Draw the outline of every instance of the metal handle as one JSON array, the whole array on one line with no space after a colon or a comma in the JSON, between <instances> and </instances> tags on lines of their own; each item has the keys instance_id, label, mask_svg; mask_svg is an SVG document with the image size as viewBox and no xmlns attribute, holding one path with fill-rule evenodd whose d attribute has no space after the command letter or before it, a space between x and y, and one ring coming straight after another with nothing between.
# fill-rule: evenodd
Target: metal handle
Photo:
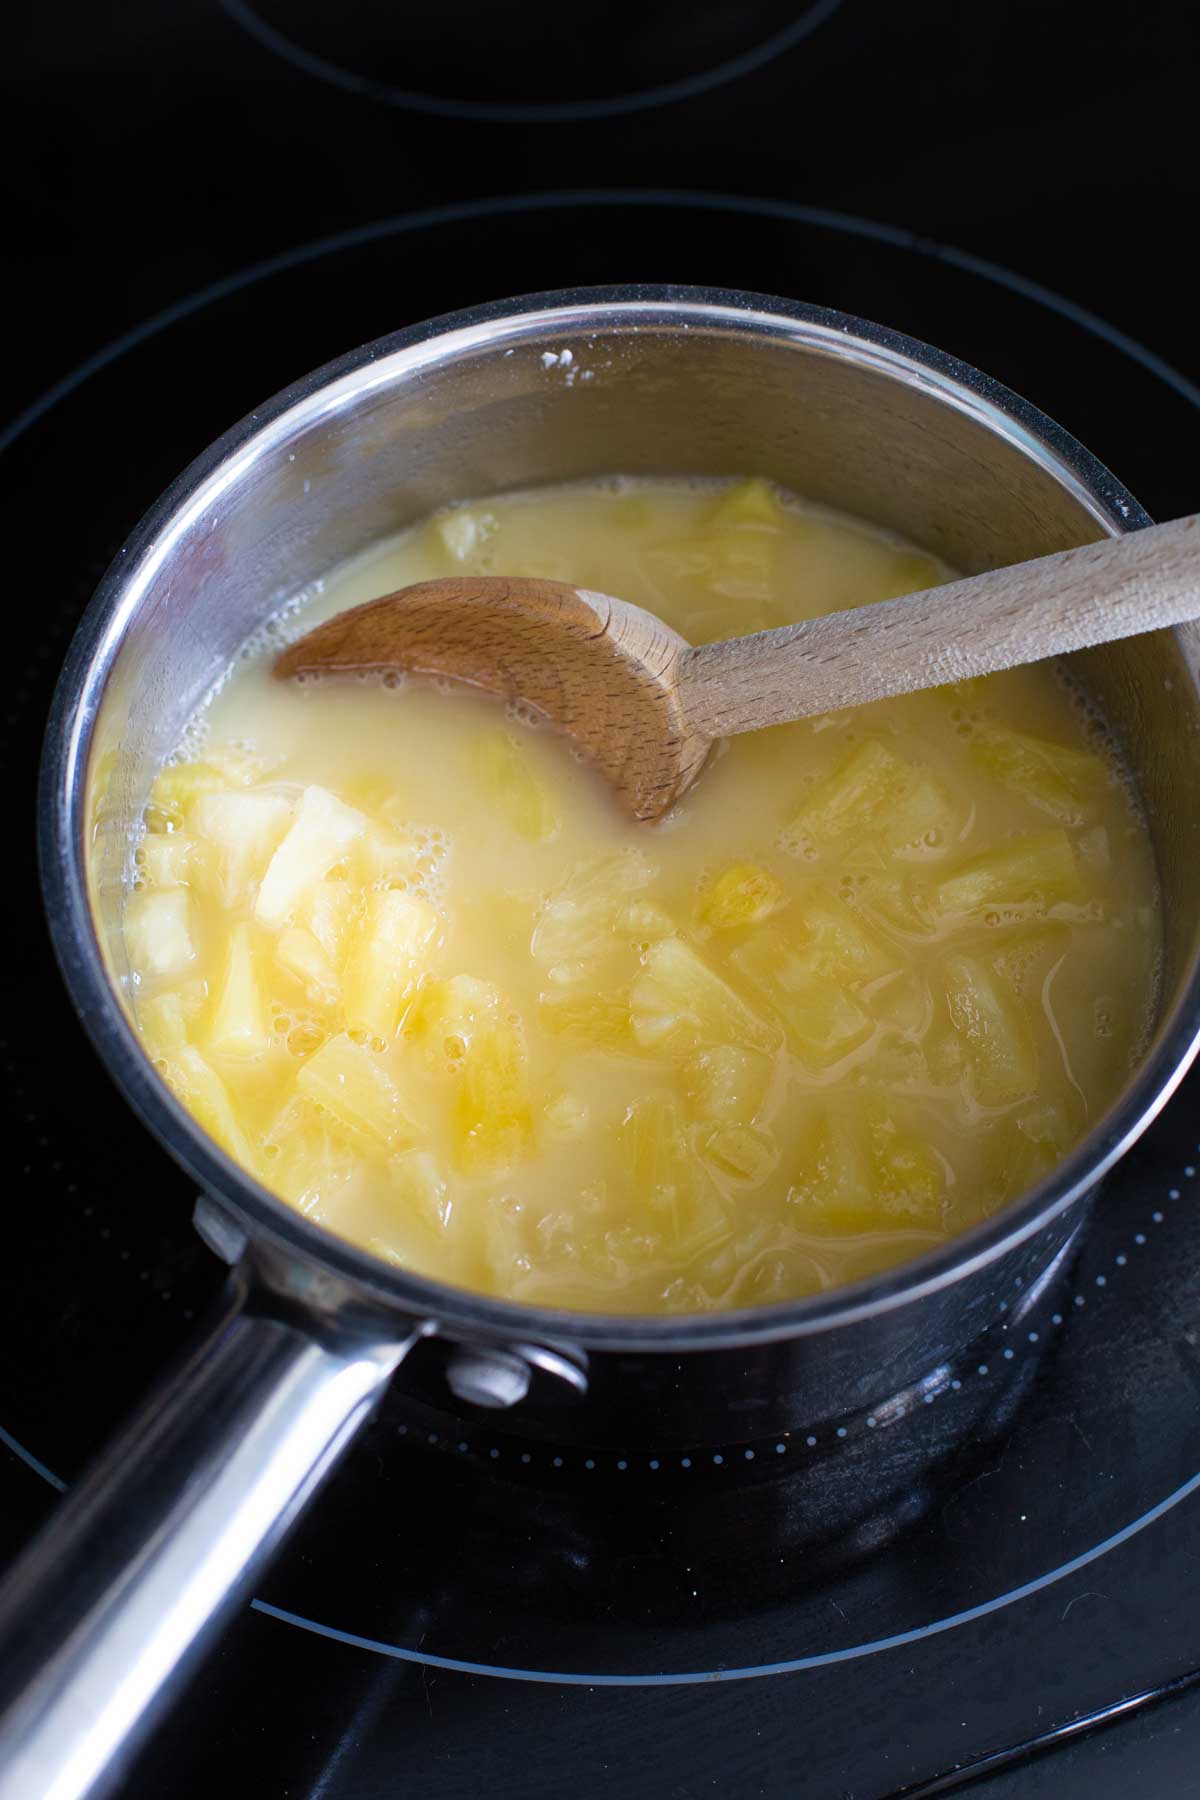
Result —
<instances>
[{"instance_id":1,"label":"metal handle","mask_svg":"<svg viewBox=\"0 0 1200 1800\"><path fill-rule=\"evenodd\" d=\"M239 1270L232 1278L221 1312L172 1377L161 1385L60 1507L0 1590L0 1800L80 1800L108 1792L165 1700L351 1440L417 1336L336 1340L331 1347L271 1311L271 1302Z\"/></svg>"}]
</instances>

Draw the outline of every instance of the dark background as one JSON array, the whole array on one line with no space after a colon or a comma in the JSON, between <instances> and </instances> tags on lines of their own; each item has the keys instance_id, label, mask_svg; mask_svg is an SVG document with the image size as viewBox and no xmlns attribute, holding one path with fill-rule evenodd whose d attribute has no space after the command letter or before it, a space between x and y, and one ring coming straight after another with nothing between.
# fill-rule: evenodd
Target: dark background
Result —
<instances>
[{"instance_id":1,"label":"dark background","mask_svg":"<svg viewBox=\"0 0 1200 1800\"><path fill-rule=\"evenodd\" d=\"M1200 207L1196 9L1157 0L1135 7L944 0L638 4L189 0L90 6L52 2L9 15L0 122L7 353L0 364L0 517L12 675L0 730L0 777L17 846L27 846L38 743L54 672L94 581L145 507L216 434L292 378L363 340L457 305L576 282L714 282L845 307L929 339L1000 376L1075 430L1159 517L1200 506L1192 233ZM1042 1594L955 1630L844 1665L716 1687L573 1687L479 1676L336 1644L245 1611L121 1796L206 1800L224 1783L280 1800L380 1800L418 1787L431 1796L756 1795L866 1800L975 1790L994 1797L1200 1794L1197 1500L1181 1498L1162 1519ZM218 1277L188 1229L189 1187L124 1113L80 1039L47 954L31 854L18 847L0 889L0 941L7 964L0 1061L9 1216L0 1336L0 1469L0 1538L13 1551L69 1480L188 1331ZM1175 1210L1145 1267L1080 1316L1015 1435L969 1491L853 1582L741 1618L729 1593L693 1626L684 1666L766 1661L762 1632L803 1635L817 1606L854 1643L928 1616L990 1557L996 1593L1125 1527L1200 1468L1193 1327L1200 1316L1200 1253L1188 1214ZM431 1464L373 1435L263 1591L282 1608L353 1621L379 1588L388 1637L412 1653L529 1667L658 1667L663 1623L652 1610L616 1644L582 1523L458 1465ZM1195 1076L1109 1194L1089 1250L1089 1283L1197 1149ZM577 1618L546 1635L546 1581L578 1595ZM421 1512L411 1497L418 1473L439 1497Z\"/></svg>"}]
</instances>

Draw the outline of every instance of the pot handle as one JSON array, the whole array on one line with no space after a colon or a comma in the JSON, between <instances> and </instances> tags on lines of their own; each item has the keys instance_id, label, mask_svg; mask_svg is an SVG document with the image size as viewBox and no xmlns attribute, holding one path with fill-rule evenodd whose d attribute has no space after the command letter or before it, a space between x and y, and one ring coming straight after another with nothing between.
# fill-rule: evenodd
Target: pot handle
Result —
<instances>
[{"instance_id":1,"label":"pot handle","mask_svg":"<svg viewBox=\"0 0 1200 1800\"><path fill-rule=\"evenodd\" d=\"M209 1327L62 1503L0 1589L0 1746L0 1800L79 1800L109 1791L165 1701L368 1417L391 1375L421 1333L410 1321L397 1321L392 1338L381 1328L323 1338L316 1320L285 1317L278 1300L238 1268Z\"/></svg>"}]
</instances>

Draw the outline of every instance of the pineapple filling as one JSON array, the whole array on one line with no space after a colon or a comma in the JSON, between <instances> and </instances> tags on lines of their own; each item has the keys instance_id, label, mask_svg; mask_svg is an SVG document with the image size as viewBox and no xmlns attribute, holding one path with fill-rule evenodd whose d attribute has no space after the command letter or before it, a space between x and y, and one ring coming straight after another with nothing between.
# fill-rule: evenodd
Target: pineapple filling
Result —
<instances>
[{"instance_id":1,"label":"pineapple filling","mask_svg":"<svg viewBox=\"0 0 1200 1800\"><path fill-rule=\"evenodd\" d=\"M280 643L333 612L421 578L488 570L565 579L648 606L695 643L765 628L936 584L951 572L917 549L767 485L613 481L517 494L444 511L318 583L248 645L151 791L124 921L135 1015L149 1055L185 1106L240 1164L302 1212L400 1266L518 1301L598 1310L694 1312L784 1300L853 1280L942 1244L1039 1180L1114 1099L1153 1014L1159 939L1157 888L1147 833L1102 725L1061 675L1045 666L731 740L667 821L652 829L625 818L599 776L539 722L471 691L391 678L278 683L269 672Z\"/></svg>"}]
</instances>

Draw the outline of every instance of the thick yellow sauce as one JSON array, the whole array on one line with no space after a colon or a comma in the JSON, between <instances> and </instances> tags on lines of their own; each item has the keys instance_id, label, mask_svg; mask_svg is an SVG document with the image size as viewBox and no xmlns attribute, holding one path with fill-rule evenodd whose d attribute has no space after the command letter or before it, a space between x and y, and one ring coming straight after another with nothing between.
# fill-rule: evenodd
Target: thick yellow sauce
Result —
<instances>
[{"instance_id":1,"label":"thick yellow sauce","mask_svg":"<svg viewBox=\"0 0 1200 1800\"><path fill-rule=\"evenodd\" d=\"M1160 927L1148 838L1101 727L1055 671L1042 667L732 740L661 827L635 825L562 739L485 697L414 681L274 682L269 668L281 641L334 612L414 580L466 570L559 577L645 605L698 643L928 587L950 573L918 550L753 482L731 486L615 482L513 495L443 513L332 575L249 646L153 789L125 922L138 1022L149 1052L184 1103L240 1162L302 1211L385 1258L464 1286L524 1301L611 1311L699 1311L785 1299L850 1280L921 1252L984 1217L1046 1172L1114 1097L1144 1036L1152 1009Z\"/></svg>"}]
</instances>

